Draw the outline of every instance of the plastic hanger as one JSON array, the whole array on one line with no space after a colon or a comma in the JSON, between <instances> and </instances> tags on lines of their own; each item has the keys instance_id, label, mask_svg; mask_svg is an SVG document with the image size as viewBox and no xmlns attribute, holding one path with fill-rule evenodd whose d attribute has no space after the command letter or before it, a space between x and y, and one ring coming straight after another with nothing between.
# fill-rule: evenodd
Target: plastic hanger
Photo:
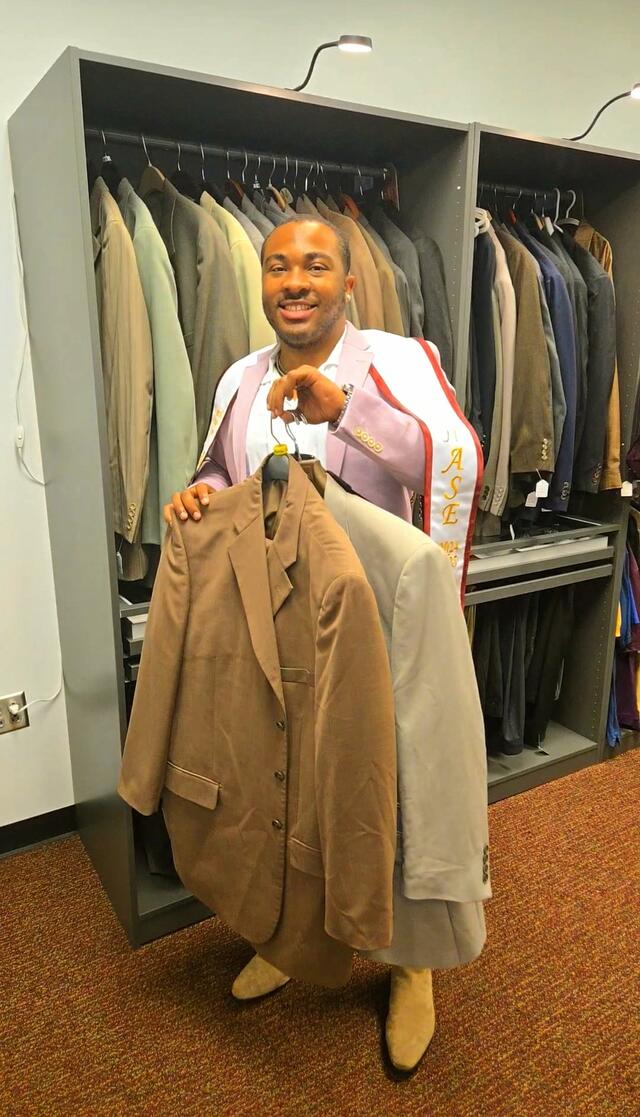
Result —
<instances>
[{"instance_id":1,"label":"plastic hanger","mask_svg":"<svg viewBox=\"0 0 640 1117\"><path fill-rule=\"evenodd\" d=\"M103 152L99 174L107 186L111 194L117 198L118 186L123 177L119 168L108 153L106 147L105 131L101 130L103 145Z\"/></svg>"},{"instance_id":2,"label":"plastic hanger","mask_svg":"<svg viewBox=\"0 0 640 1117\"><path fill-rule=\"evenodd\" d=\"M569 226L576 227L580 225L580 219L576 218L571 218L569 215L571 211L576 203L577 197L576 193L572 188L568 192L572 195L572 199L566 211L565 217L559 221L560 227Z\"/></svg>"},{"instance_id":3,"label":"plastic hanger","mask_svg":"<svg viewBox=\"0 0 640 1117\"><path fill-rule=\"evenodd\" d=\"M159 169L152 164L148 151L144 135L141 135L142 144L147 160L147 165L142 174L138 187L138 194L142 197L152 192L164 190L165 177Z\"/></svg>"},{"instance_id":4,"label":"plastic hanger","mask_svg":"<svg viewBox=\"0 0 640 1117\"><path fill-rule=\"evenodd\" d=\"M277 441L273 428L273 417L270 417L270 429L275 444L272 452L264 463L262 473L262 481L263 485L278 481L287 481L289 474L289 449L286 444ZM298 444L293 432L286 423L282 420L287 432L287 436L291 437L295 448L293 456L296 460L300 461L300 453Z\"/></svg>"}]
</instances>

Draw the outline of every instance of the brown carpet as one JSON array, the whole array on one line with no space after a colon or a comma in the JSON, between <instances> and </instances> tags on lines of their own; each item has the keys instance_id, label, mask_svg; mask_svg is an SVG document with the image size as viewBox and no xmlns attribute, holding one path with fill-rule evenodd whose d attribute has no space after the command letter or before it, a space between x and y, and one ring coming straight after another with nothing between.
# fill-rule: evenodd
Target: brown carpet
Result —
<instances>
[{"instance_id":1,"label":"brown carpet","mask_svg":"<svg viewBox=\"0 0 640 1117\"><path fill-rule=\"evenodd\" d=\"M493 901L488 906L489 944L480 960L463 969L435 974L437 1032L429 1052L415 1077L399 1084L386 1076L379 1052L387 984L385 967L359 961L350 985L332 993L295 983L263 1002L241 1007L229 997L230 982L251 953L244 943L212 920L131 952L77 838L62 840L0 862L0 1112L3 1117L176 1117L396 1117L636 1117L640 1112L639 948L640 944L639 850L640 752L635 752L491 807Z\"/></svg>"}]
</instances>

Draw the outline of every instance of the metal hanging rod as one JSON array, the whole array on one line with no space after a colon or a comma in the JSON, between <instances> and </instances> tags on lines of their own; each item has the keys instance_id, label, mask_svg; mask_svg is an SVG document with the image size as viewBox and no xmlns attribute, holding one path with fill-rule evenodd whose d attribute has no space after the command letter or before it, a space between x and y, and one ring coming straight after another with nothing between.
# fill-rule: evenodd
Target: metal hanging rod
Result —
<instances>
[{"instance_id":1,"label":"metal hanging rod","mask_svg":"<svg viewBox=\"0 0 640 1117\"><path fill-rule=\"evenodd\" d=\"M557 187L534 189L536 188L500 183L478 182L478 195L499 193L518 200L519 198L549 200L562 205L576 203L576 190L561 190Z\"/></svg>"},{"instance_id":2,"label":"metal hanging rod","mask_svg":"<svg viewBox=\"0 0 640 1117\"><path fill-rule=\"evenodd\" d=\"M100 141L105 145L108 140L114 144L126 144L140 147L144 155L144 143L148 149L156 148L167 151L182 153L189 152L201 159L206 155L235 161L264 163L267 170L273 171L276 166L281 165L290 169L316 168L327 173L353 174L362 177L387 177L391 172L391 167L380 167L330 162L315 159L301 158L294 155L265 152L253 152L243 148L227 148L204 143L184 142L166 138L112 130L105 130L88 127L84 129L86 137Z\"/></svg>"}]
</instances>

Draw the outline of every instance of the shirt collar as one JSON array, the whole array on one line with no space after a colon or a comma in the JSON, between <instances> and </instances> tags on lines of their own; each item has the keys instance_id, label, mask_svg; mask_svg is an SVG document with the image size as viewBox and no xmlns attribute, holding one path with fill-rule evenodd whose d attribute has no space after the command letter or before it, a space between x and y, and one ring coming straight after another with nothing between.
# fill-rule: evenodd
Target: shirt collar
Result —
<instances>
[{"instance_id":1,"label":"shirt collar","mask_svg":"<svg viewBox=\"0 0 640 1117\"><path fill-rule=\"evenodd\" d=\"M326 360L319 366L319 371L323 373L330 369L334 369L338 367L341 357L347 330L347 326ZM269 362L269 372L272 373L275 371L276 362L279 351L279 345L276 345L272 351Z\"/></svg>"}]
</instances>

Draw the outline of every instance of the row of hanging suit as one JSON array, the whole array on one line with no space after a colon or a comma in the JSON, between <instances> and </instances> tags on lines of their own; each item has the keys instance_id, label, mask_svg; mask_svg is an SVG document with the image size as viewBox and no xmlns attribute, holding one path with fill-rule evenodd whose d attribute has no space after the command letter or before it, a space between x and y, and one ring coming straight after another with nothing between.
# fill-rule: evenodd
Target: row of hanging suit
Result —
<instances>
[{"instance_id":1,"label":"row of hanging suit","mask_svg":"<svg viewBox=\"0 0 640 1117\"><path fill-rule=\"evenodd\" d=\"M216 387L225 369L248 353L273 343L275 337L262 309L260 252L265 238L277 225L304 215L321 216L340 229L348 241L357 283L348 313L358 328L378 328L408 336L427 337L438 346L443 367L450 373L453 360L452 334L442 258L436 243L419 230L403 229L378 200L365 211L348 196L339 194L344 213L330 195L305 194L297 199L287 190L254 188L251 195L240 183L232 183L235 200L208 183L195 183L182 171L169 178L151 164L144 170L137 192L110 160L93 183L90 201L115 529L119 537L120 576L130 580L145 577L149 552L142 545L160 543L164 535L163 504L189 483L208 429Z\"/></svg>"},{"instance_id":2,"label":"row of hanging suit","mask_svg":"<svg viewBox=\"0 0 640 1117\"><path fill-rule=\"evenodd\" d=\"M497 601L469 608L467 612L467 624L472 642L474 665L484 719L486 748L490 756L521 754L525 748L539 749L543 744L562 682L565 656L570 643L574 617L574 586L569 586Z\"/></svg>"},{"instance_id":3,"label":"row of hanging suit","mask_svg":"<svg viewBox=\"0 0 640 1117\"><path fill-rule=\"evenodd\" d=\"M557 512L566 512L571 492L620 488L620 410L616 352L616 318L611 246L586 220L561 227L532 213L523 221L511 210L504 221L479 208L476 212L472 297L471 337L466 409L482 444L486 472L480 497L479 535L499 534L501 518L516 517L540 480L549 485L541 507Z\"/></svg>"}]
</instances>

